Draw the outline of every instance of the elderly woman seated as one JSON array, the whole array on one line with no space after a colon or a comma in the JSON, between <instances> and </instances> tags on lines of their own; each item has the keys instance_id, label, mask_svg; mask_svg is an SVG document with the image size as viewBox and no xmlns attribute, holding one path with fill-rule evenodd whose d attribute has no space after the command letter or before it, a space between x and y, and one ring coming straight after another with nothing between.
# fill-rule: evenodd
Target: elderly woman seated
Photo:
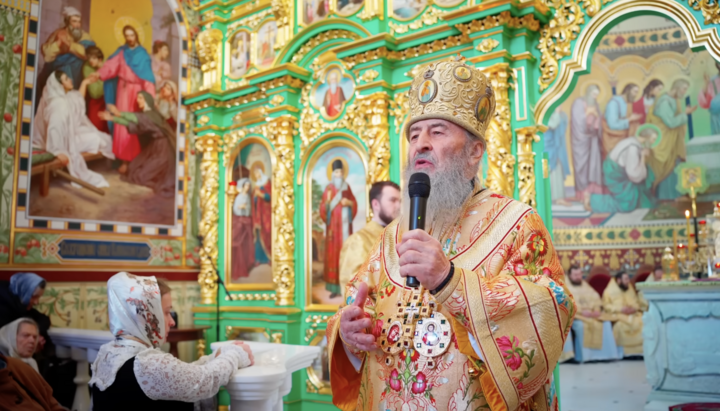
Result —
<instances>
[{"instance_id":1,"label":"elderly woman seated","mask_svg":"<svg viewBox=\"0 0 720 411\"><path fill-rule=\"evenodd\" d=\"M39 329L37 323L33 320L29 318L20 318L0 328L0 351L6 356L19 359L32 367L35 371L39 372L37 363L33 356L35 352L39 336Z\"/></svg>"},{"instance_id":2,"label":"elderly woman seated","mask_svg":"<svg viewBox=\"0 0 720 411\"><path fill-rule=\"evenodd\" d=\"M165 282L154 277L141 277L126 273L118 273L108 281L108 306L109 324L115 340L102 346L92 367L92 378L89 383L92 388L93 409L106 411L119 410L194 410L194 403L214 397L222 386L226 384L238 369L252 365L253 359L249 346L241 342L225 346L214 355L205 356L193 363L185 363L158 348L165 340L174 322L171 316L172 302L169 286Z\"/></svg>"}]
</instances>

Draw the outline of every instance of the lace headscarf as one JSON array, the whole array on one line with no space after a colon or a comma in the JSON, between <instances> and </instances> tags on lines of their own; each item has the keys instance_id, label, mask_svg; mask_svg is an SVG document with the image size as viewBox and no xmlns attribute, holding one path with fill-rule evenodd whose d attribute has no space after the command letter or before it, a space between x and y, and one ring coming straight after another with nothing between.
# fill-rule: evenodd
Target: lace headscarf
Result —
<instances>
[{"instance_id":1,"label":"lace headscarf","mask_svg":"<svg viewBox=\"0 0 720 411\"><path fill-rule=\"evenodd\" d=\"M34 320L27 318L20 318L0 328L0 350L5 356L15 358L20 360L31 366L35 371L39 372L38 365L35 359L31 357L21 357L17 350L17 337L18 329L21 323L27 323L34 324L37 328L37 325Z\"/></svg>"},{"instance_id":2,"label":"lace headscarf","mask_svg":"<svg viewBox=\"0 0 720 411\"><path fill-rule=\"evenodd\" d=\"M102 392L112 384L118 371L124 363L141 352L158 348L166 340L164 318L162 310L160 291L155 277L142 277L124 272L112 276L108 282L108 310L110 330L115 337L115 341L105 344L100 348L96 360L92 366L93 376L89 384L96 385Z\"/></svg>"}]
</instances>

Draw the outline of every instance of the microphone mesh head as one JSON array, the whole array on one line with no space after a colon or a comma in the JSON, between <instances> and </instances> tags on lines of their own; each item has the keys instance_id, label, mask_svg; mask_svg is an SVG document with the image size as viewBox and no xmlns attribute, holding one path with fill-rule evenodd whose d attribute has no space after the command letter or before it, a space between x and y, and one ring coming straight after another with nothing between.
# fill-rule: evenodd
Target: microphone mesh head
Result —
<instances>
[{"instance_id":1,"label":"microphone mesh head","mask_svg":"<svg viewBox=\"0 0 720 411\"><path fill-rule=\"evenodd\" d=\"M430 184L430 179L428 175L422 172L418 172L413 174L410 178L408 188L410 197L429 197L431 185Z\"/></svg>"}]
</instances>

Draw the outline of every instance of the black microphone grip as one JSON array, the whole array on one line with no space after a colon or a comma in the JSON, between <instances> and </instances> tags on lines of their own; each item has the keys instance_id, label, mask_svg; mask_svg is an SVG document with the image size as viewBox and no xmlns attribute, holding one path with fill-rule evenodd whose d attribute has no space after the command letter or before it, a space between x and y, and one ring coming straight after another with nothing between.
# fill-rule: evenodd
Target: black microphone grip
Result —
<instances>
[{"instance_id":1,"label":"black microphone grip","mask_svg":"<svg viewBox=\"0 0 720 411\"><path fill-rule=\"evenodd\" d=\"M425 230L425 225L427 202L430 192L430 180L427 174L418 172L413 174L410 178L408 186L410 201L409 231L417 229ZM416 277L408 276L406 279L406 287L419 288L420 284Z\"/></svg>"},{"instance_id":2,"label":"black microphone grip","mask_svg":"<svg viewBox=\"0 0 720 411\"><path fill-rule=\"evenodd\" d=\"M427 201L427 197L412 197L410 207L410 215L409 230L414 230L416 229L425 230L425 220ZM416 277L408 276L406 279L406 286L414 288L418 288L420 284Z\"/></svg>"}]
</instances>

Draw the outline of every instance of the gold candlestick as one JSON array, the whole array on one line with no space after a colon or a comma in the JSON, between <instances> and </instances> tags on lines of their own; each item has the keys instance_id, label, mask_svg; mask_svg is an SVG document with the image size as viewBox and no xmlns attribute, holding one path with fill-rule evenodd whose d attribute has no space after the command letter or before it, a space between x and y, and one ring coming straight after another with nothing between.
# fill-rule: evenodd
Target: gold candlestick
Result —
<instances>
[{"instance_id":1,"label":"gold candlestick","mask_svg":"<svg viewBox=\"0 0 720 411\"><path fill-rule=\"evenodd\" d=\"M690 211L686 209L685 213L686 221L686 233L689 252L689 256L692 260L693 254L693 247L691 234L690 217Z\"/></svg>"}]
</instances>

